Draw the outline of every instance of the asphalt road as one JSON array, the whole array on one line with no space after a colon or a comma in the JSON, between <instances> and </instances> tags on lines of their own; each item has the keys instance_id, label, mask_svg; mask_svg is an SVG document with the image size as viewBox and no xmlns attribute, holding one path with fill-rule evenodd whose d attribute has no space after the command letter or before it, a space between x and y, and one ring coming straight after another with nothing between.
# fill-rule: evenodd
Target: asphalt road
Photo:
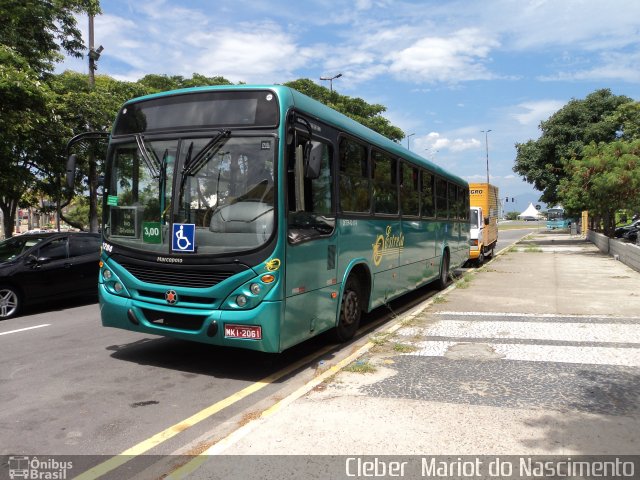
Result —
<instances>
[{"instance_id":1,"label":"asphalt road","mask_svg":"<svg viewBox=\"0 0 640 480\"><path fill-rule=\"evenodd\" d=\"M135 454L165 454L181 451L200 437L225 436L256 411L290 392L313 376L318 369L347 355L353 347L333 345L325 334L278 355L221 348L101 327L97 303L88 303L66 308L54 306L32 310L27 315L0 322L0 455L40 454L57 455L116 455L126 451ZM361 330L360 337L401 312L409 309L436 293L434 287L427 286L373 312ZM531 230L501 230L497 252L527 234Z\"/></svg>"}]
</instances>

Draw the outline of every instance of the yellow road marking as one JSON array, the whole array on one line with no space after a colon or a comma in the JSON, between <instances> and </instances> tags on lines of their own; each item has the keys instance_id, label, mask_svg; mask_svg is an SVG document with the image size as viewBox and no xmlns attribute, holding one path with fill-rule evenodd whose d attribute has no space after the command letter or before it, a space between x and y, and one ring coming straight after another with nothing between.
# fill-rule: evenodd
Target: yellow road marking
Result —
<instances>
[{"instance_id":1,"label":"yellow road marking","mask_svg":"<svg viewBox=\"0 0 640 480\"><path fill-rule=\"evenodd\" d=\"M312 354L285 368L208 407L203 410L126 450L120 454L80 474L73 480L93 480L117 468L149 450L220 411L267 386L335 348L335 346L328 346ZM336 373L350 362L367 352L374 344L370 341L355 352L303 386L287 397L261 413L259 419L240 428L176 471L166 478L171 479L184 478L176 475L185 475L198 469L209 455L214 455L223 450L257 426L259 422L270 416L309 391L330 376ZM433 299L429 299L398 318L385 333L393 333L402 326L401 318L414 316L420 313L433 303ZM441 296L456 288L454 283L440 293Z\"/></svg>"},{"instance_id":2,"label":"yellow road marking","mask_svg":"<svg viewBox=\"0 0 640 480\"><path fill-rule=\"evenodd\" d=\"M246 424L215 444L186 464L177 469L164 478L168 480L181 480L200 468L211 456L219 454L244 437L256 428L264 423L267 419L310 391L318 385L370 350L375 345L370 339L367 343L351 354L308 382L286 397L265 410L261 414L258 418ZM433 299L429 299L407 312L401 317L397 317L395 321L383 334L392 334L402 327L402 318L416 316L433 303ZM441 294L455 289L455 284L444 290Z\"/></svg>"},{"instance_id":3,"label":"yellow road marking","mask_svg":"<svg viewBox=\"0 0 640 480\"><path fill-rule=\"evenodd\" d=\"M309 363L315 358L319 357L332 350L336 346L327 346L321 350L305 357L291 365L256 382L226 398L202 410L182 421L160 432L117 455L101 463L77 476L74 480L92 480L98 478L128 462L134 458L145 453L160 444L239 401L256 392Z\"/></svg>"}]
</instances>

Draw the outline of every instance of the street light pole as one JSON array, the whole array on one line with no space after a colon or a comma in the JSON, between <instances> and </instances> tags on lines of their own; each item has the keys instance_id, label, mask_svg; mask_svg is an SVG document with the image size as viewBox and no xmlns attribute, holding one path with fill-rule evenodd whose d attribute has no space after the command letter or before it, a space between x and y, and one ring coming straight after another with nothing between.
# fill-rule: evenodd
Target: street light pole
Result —
<instances>
[{"instance_id":1,"label":"street light pole","mask_svg":"<svg viewBox=\"0 0 640 480\"><path fill-rule=\"evenodd\" d=\"M89 28L88 32L89 40L89 46L88 60L89 66L89 84L92 89L95 85L95 70L97 70L97 66L96 63L100 57L101 53L104 49L104 48L101 44L96 51L94 48L94 15L89 13Z\"/></svg>"},{"instance_id":2,"label":"street light pole","mask_svg":"<svg viewBox=\"0 0 640 480\"><path fill-rule=\"evenodd\" d=\"M341 77L342 75L342 73L338 73L338 74L332 77L320 77L320 80L327 81L331 82L330 83L330 91L332 94L333 90L332 87L332 82L333 80Z\"/></svg>"},{"instance_id":3,"label":"street light pole","mask_svg":"<svg viewBox=\"0 0 640 480\"><path fill-rule=\"evenodd\" d=\"M412 134L407 135L407 149L410 150L410 137L415 135L415 133L410 133Z\"/></svg>"},{"instance_id":4,"label":"street light pole","mask_svg":"<svg viewBox=\"0 0 640 480\"><path fill-rule=\"evenodd\" d=\"M487 129L489 130L484 130L480 132L485 133L486 156L486 164L487 184L491 183L490 182L489 173L489 163L488 142L488 133L492 131L491 129Z\"/></svg>"}]
</instances>

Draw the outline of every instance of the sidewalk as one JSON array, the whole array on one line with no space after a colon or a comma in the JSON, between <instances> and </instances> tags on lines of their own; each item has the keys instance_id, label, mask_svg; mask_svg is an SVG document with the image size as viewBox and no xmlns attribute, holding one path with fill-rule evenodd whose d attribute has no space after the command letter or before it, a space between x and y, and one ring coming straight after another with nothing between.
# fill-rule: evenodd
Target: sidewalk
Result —
<instances>
[{"instance_id":1,"label":"sidewalk","mask_svg":"<svg viewBox=\"0 0 640 480\"><path fill-rule=\"evenodd\" d=\"M322 379L287 398L208 450L207 454L242 455L553 455L639 454L640 445L640 273L604 255L584 239L563 234L536 234L500 255L444 292L394 323L393 333L377 333L355 361L351 360L342 372L327 371ZM206 478L207 462L193 478Z\"/></svg>"}]
</instances>

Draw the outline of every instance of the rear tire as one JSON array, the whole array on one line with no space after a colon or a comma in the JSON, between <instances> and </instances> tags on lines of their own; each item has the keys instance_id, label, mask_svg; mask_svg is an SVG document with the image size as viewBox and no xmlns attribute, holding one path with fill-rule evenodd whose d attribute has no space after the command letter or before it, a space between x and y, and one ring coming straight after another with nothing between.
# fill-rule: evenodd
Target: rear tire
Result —
<instances>
[{"instance_id":1,"label":"rear tire","mask_svg":"<svg viewBox=\"0 0 640 480\"><path fill-rule=\"evenodd\" d=\"M350 276L347 281L344 288L338 322L334 332L334 336L338 342L345 342L353 338L358 329L362 313L362 291L358 281L354 276Z\"/></svg>"},{"instance_id":2,"label":"rear tire","mask_svg":"<svg viewBox=\"0 0 640 480\"><path fill-rule=\"evenodd\" d=\"M443 290L448 286L449 280L449 252L445 251L441 265L440 271L440 275L438 281L438 289Z\"/></svg>"},{"instance_id":3,"label":"rear tire","mask_svg":"<svg viewBox=\"0 0 640 480\"><path fill-rule=\"evenodd\" d=\"M3 320L11 318L17 315L21 308L21 297L19 291L14 287L4 285L0 287L0 320Z\"/></svg>"}]
</instances>

